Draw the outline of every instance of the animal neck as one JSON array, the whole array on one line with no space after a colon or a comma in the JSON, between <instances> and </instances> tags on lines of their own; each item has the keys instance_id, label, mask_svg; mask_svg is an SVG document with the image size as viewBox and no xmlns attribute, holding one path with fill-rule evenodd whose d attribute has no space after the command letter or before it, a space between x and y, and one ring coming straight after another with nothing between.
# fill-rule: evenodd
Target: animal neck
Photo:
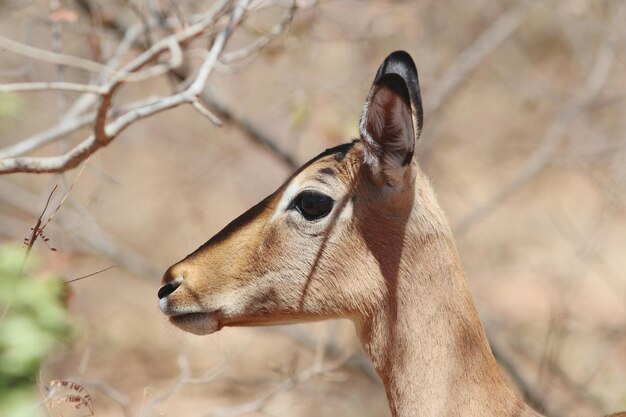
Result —
<instances>
[{"instance_id":1,"label":"animal neck","mask_svg":"<svg viewBox=\"0 0 626 417\"><path fill-rule=\"evenodd\" d=\"M384 383L393 417L474 416L540 416L516 396L507 383L495 361L473 302L448 225L444 225L444 231L421 234L407 230L403 241L400 259L394 272L384 277L387 285L384 301L378 310L358 324L361 341L374 366Z\"/></svg>"}]
</instances>

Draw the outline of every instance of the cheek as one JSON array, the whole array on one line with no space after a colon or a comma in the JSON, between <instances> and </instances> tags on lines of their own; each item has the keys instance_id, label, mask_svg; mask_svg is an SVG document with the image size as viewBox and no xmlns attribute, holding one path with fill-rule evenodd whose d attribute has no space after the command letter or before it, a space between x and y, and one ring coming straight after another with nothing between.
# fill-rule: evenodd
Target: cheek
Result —
<instances>
[{"instance_id":1,"label":"cheek","mask_svg":"<svg viewBox=\"0 0 626 417\"><path fill-rule=\"evenodd\" d=\"M250 290L247 298L251 300L256 297L259 304L276 299L283 305L298 301L303 297L308 300L322 298L328 299L329 291L334 294L348 292L348 298L353 298L363 285L352 281L360 268L355 244L350 216L353 207L347 204L329 224L307 225L297 224L296 219L283 218L280 225L266 226L264 239L259 245L254 261L248 268L244 285L252 287L255 291ZM308 227L311 234L301 232ZM273 291L277 297L266 296Z\"/></svg>"},{"instance_id":2,"label":"cheek","mask_svg":"<svg viewBox=\"0 0 626 417\"><path fill-rule=\"evenodd\" d=\"M297 221L289 216L279 225L268 226L265 232L265 236L257 251L256 262L261 269L272 272L282 270L286 268L292 272L297 268L301 269L305 273L304 269L309 260L314 259L319 247L319 243L323 240L322 236L310 236L300 231L302 225L297 224Z\"/></svg>"},{"instance_id":3,"label":"cheek","mask_svg":"<svg viewBox=\"0 0 626 417\"><path fill-rule=\"evenodd\" d=\"M225 316L236 317L250 314L256 312L260 306L260 301L267 299L268 295L272 293L272 291L264 277L258 277L257 279L251 278L246 285L241 286L225 295L221 302L223 306L222 311Z\"/></svg>"},{"instance_id":4,"label":"cheek","mask_svg":"<svg viewBox=\"0 0 626 417\"><path fill-rule=\"evenodd\" d=\"M347 310L363 312L376 308L383 299L386 292L386 285L380 273L380 266L370 254L366 244L355 231L347 230L340 240L330 242L329 254L323 258L319 268L319 274L322 281L321 286L337 297L338 302Z\"/></svg>"}]
</instances>

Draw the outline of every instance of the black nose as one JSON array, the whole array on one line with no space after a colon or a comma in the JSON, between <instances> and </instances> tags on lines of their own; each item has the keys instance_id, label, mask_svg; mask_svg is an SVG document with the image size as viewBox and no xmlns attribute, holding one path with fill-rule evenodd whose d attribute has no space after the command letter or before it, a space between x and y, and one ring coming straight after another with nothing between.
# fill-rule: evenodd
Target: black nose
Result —
<instances>
[{"instance_id":1,"label":"black nose","mask_svg":"<svg viewBox=\"0 0 626 417\"><path fill-rule=\"evenodd\" d=\"M173 293L180 285L182 283L179 281L174 281L166 284L161 287L158 291L158 298L161 299L166 297Z\"/></svg>"}]
</instances>

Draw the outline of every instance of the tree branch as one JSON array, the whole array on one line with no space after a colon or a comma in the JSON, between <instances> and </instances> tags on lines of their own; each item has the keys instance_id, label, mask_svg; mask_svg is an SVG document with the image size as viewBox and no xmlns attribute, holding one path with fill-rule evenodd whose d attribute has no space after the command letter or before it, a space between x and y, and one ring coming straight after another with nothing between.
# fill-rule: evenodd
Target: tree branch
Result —
<instances>
[{"instance_id":1,"label":"tree branch","mask_svg":"<svg viewBox=\"0 0 626 417\"><path fill-rule=\"evenodd\" d=\"M486 202L475 208L460 221L454 228L455 235L461 236L467 233L471 227L483 219L539 173L548 165L565 137L570 125L577 115L596 99L607 80L614 62L615 54L611 36L607 33L595 56L593 64L583 84L570 99L563 106L548 128L539 146L514 177Z\"/></svg>"},{"instance_id":2,"label":"tree branch","mask_svg":"<svg viewBox=\"0 0 626 417\"><path fill-rule=\"evenodd\" d=\"M0 173L25 172L62 172L75 167L82 161L99 149L107 145L120 133L131 124L139 120L183 104L196 101L234 29L241 22L249 0L240 0L234 8L227 25L217 36L207 57L202 64L194 81L187 89L180 93L161 99L143 107L127 112L108 124L106 123L107 115L111 106L114 93L123 83L127 75L137 71L155 60L164 52L172 49L175 43L177 48L202 34L210 27L212 20L205 19L182 32L168 37L159 42L125 66L106 86L96 116L94 133L64 155L53 157L28 157L8 158L0 161ZM176 54L172 52L172 60Z\"/></svg>"},{"instance_id":3,"label":"tree branch","mask_svg":"<svg viewBox=\"0 0 626 417\"><path fill-rule=\"evenodd\" d=\"M224 102L212 94L205 88L199 96L199 100L203 103L205 108L222 121L230 124L240 131L255 144L268 151L291 170L296 170L299 166L298 161L286 150L277 145L278 141L266 133L258 126L244 116L236 112ZM113 31L119 36L123 36L128 31L122 22L114 19L110 19L103 22L105 26ZM278 25L274 26L267 38L273 39L277 36L271 35L281 28L287 28L292 19L291 15L295 10L293 6ZM184 68L177 68L170 72L180 83L188 78L190 74L188 69ZM295 2L297 9L300 9L312 7L316 4L316 0L303 4L300 2ZM87 0L78 0L79 5L86 11L90 13ZM243 56L243 50L252 50L251 46L240 48L239 56ZM255 46L259 50L270 42L264 42L262 46ZM142 47L140 44L135 46Z\"/></svg>"}]
</instances>

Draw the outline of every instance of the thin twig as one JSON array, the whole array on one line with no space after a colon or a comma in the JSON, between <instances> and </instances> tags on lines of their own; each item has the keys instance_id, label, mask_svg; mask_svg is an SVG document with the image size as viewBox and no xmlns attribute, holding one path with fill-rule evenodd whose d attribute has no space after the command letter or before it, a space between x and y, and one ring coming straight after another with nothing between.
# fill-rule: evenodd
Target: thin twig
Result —
<instances>
[{"instance_id":1,"label":"thin twig","mask_svg":"<svg viewBox=\"0 0 626 417\"><path fill-rule=\"evenodd\" d=\"M498 362L506 371L513 381L515 385L520 391L524 398L533 408L538 410L540 409L545 410L546 399L542 392L537 389L532 383L525 378L514 361L510 357L508 353L503 348L495 339L490 338L489 341L492 352ZM546 415L546 417L561 417L561 414L557 414L552 412Z\"/></svg>"},{"instance_id":2,"label":"thin twig","mask_svg":"<svg viewBox=\"0 0 626 417\"><path fill-rule=\"evenodd\" d=\"M80 129L92 124L96 115L96 112L87 113L77 117L73 114L81 113L84 108L89 106L88 100L78 100L75 104L64 116L61 122L49 130L43 131L0 150L0 159L20 156L40 148L57 140L63 138ZM156 100L155 96L150 98L131 103L112 109L110 113L111 118L127 112L150 104ZM89 95L80 97L84 98L97 97L93 95Z\"/></svg>"},{"instance_id":3,"label":"thin twig","mask_svg":"<svg viewBox=\"0 0 626 417\"><path fill-rule=\"evenodd\" d=\"M72 283L78 281L94 276L107 271L111 269L117 267L114 265L108 267L95 272L65 281L66 284Z\"/></svg>"},{"instance_id":4,"label":"thin twig","mask_svg":"<svg viewBox=\"0 0 626 417\"><path fill-rule=\"evenodd\" d=\"M201 114L207 118L214 124L218 126L222 126L223 124L221 120L212 112L207 108L198 100L194 100L192 103L193 108L195 109Z\"/></svg>"},{"instance_id":5,"label":"thin twig","mask_svg":"<svg viewBox=\"0 0 626 417\"><path fill-rule=\"evenodd\" d=\"M491 25L481 33L479 37L457 56L455 60L437 82L434 87L430 100L430 108L429 113L436 113L460 87L465 79L490 55L521 26L528 16L531 10L532 1L517 1L511 7L495 19Z\"/></svg>"},{"instance_id":6,"label":"thin twig","mask_svg":"<svg viewBox=\"0 0 626 417\"><path fill-rule=\"evenodd\" d=\"M43 209L40 213L34 226L32 229L32 232L26 243L27 245L26 251L19 272L19 276L23 276L24 269L29 257L33 247L37 239L40 235L41 226L43 217L48 207L54 193L59 185L55 185L51 192L50 192Z\"/></svg>"},{"instance_id":7,"label":"thin twig","mask_svg":"<svg viewBox=\"0 0 626 417\"><path fill-rule=\"evenodd\" d=\"M248 45L233 51L223 54L220 59L221 63L228 65L259 53L267 45L272 41L285 32L292 22L295 14L298 9L297 2L294 0L292 5L282 18L279 23L274 26L267 35L258 38Z\"/></svg>"},{"instance_id":8,"label":"thin twig","mask_svg":"<svg viewBox=\"0 0 626 417\"><path fill-rule=\"evenodd\" d=\"M302 346L311 351L315 351L316 347L316 340L311 334L296 326L278 326L270 328L270 330L285 334ZM369 379L377 384L382 385L382 381L374 369L371 363L362 352L358 351L345 363L352 368L363 373ZM343 354L343 350L339 344L334 340L330 339L325 344L324 349L327 355L337 358Z\"/></svg>"},{"instance_id":9,"label":"thin twig","mask_svg":"<svg viewBox=\"0 0 626 417\"><path fill-rule=\"evenodd\" d=\"M138 19L142 22L143 31L146 44L150 48L154 43L148 17L145 14L133 0L125 0L125 2Z\"/></svg>"},{"instance_id":10,"label":"thin twig","mask_svg":"<svg viewBox=\"0 0 626 417\"><path fill-rule=\"evenodd\" d=\"M23 56L47 62L52 64L81 69L86 71L98 73L107 73L112 74L115 72L112 69L100 63L76 56L63 54L41 49L22 43L13 40L0 35L0 48Z\"/></svg>"},{"instance_id":11,"label":"thin twig","mask_svg":"<svg viewBox=\"0 0 626 417\"><path fill-rule=\"evenodd\" d=\"M82 174L89 161L89 158L87 158L70 185L66 190L63 196L59 202L54 210L40 229L42 231L44 230L54 217L59 211L61 207L68 197L71 191Z\"/></svg>"},{"instance_id":12,"label":"thin twig","mask_svg":"<svg viewBox=\"0 0 626 417\"><path fill-rule=\"evenodd\" d=\"M110 123L106 124L107 114L112 103L114 93L122 84L124 77L114 77L106 87L106 92L103 96L96 117L93 134L63 155L54 157L30 157L8 158L0 161L0 173L25 172L62 172L75 167L82 161L99 149L107 145L125 129L134 122L185 103L193 103L202 91L206 82L234 29L242 20L248 1L240 0L234 8L227 25L217 36L207 57L202 64L195 79L187 89L180 93L162 99L144 107L125 113ZM128 64L121 70L122 74L135 72L154 60L165 51L172 49L173 39L177 45L191 40L202 34L211 23L203 22L190 27L183 33L173 35L159 42Z\"/></svg>"},{"instance_id":13,"label":"thin twig","mask_svg":"<svg viewBox=\"0 0 626 417\"><path fill-rule=\"evenodd\" d=\"M278 145L278 141L265 132L253 122L234 110L224 102L210 93L208 89L204 89L198 98L211 113L215 115L222 121L230 124L239 130L249 139L254 143L266 150L291 170L295 170L300 165L293 155ZM128 30L120 20L108 20L103 22L108 28L112 30L119 36L123 36ZM189 71L184 68L178 68L170 72L180 83L189 78ZM224 7L224 1L215 4L213 12L209 12L210 15L218 15L220 10ZM299 9L312 7L317 3L313 1L306 4L297 3ZM79 4L89 13L91 8L86 7L87 0L78 0Z\"/></svg>"},{"instance_id":14,"label":"thin twig","mask_svg":"<svg viewBox=\"0 0 626 417\"><path fill-rule=\"evenodd\" d=\"M286 166L293 170L297 169L300 165L293 155L286 150L278 146L276 140L270 136L248 119L237 113L225 103L212 94L206 89L199 97L207 106L218 117L225 123L229 123L244 133L254 143L267 150Z\"/></svg>"},{"instance_id":15,"label":"thin twig","mask_svg":"<svg viewBox=\"0 0 626 417\"><path fill-rule=\"evenodd\" d=\"M55 127L18 142L3 149L0 149L0 159L20 156L37 149L57 140L62 139L67 135L93 122L96 113L81 114L91 106L96 103L99 95L88 93L79 97L61 119L61 120ZM132 45L141 31L140 25L135 25L127 28L122 37L120 42L112 56L105 65L110 68L116 68L122 59L129 51ZM127 110L112 110L113 115L129 110L129 106L124 106Z\"/></svg>"},{"instance_id":16,"label":"thin twig","mask_svg":"<svg viewBox=\"0 0 626 417\"><path fill-rule=\"evenodd\" d=\"M294 376L290 376L285 379L268 392L253 400L231 407L216 408L204 416L209 417L235 417L254 412L263 412L268 403L280 393L287 391L308 380L318 375L333 371L345 364L352 355L352 352L347 351L337 359L326 363L319 363L316 359L312 365ZM322 357L325 355L321 354L316 356Z\"/></svg>"},{"instance_id":17,"label":"thin twig","mask_svg":"<svg viewBox=\"0 0 626 417\"><path fill-rule=\"evenodd\" d=\"M147 260L133 249L126 246L121 242L113 242L87 212L78 212L66 206L64 215L55 221L55 226L63 229L72 237L76 239L75 249L81 252L101 254L106 256L121 267L142 277L151 279L162 274L163 268ZM0 200L3 204L17 208L29 215L36 216L40 214L33 209L37 204L38 196L25 189L3 179L0 183ZM10 224L15 223L14 219Z\"/></svg>"},{"instance_id":18,"label":"thin twig","mask_svg":"<svg viewBox=\"0 0 626 417\"><path fill-rule=\"evenodd\" d=\"M160 396L152 398L142 409L139 417L149 416L154 408L158 405L162 403L181 390L190 378L190 373L188 361L184 356L180 355L178 358L179 374L177 379L167 391Z\"/></svg>"},{"instance_id":19,"label":"thin twig","mask_svg":"<svg viewBox=\"0 0 626 417\"><path fill-rule=\"evenodd\" d=\"M425 104L428 104L427 112L430 122L425 125L419 149L420 154L426 154L431 151L436 141L437 134L442 124L442 119L440 115L441 110L461 87L464 83L497 48L511 37L526 20L536 2L530 1L517 1L499 16L469 45L458 55L454 61L437 81L432 89L432 93Z\"/></svg>"},{"instance_id":20,"label":"thin twig","mask_svg":"<svg viewBox=\"0 0 626 417\"><path fill-rule=\"evenodd\" d=\"M25 92L57 91L62 91L97 94L101 95L106 93L107 91L104 87L92 85L67 82L29 82L25 83L16 83L0 84L0 93Z\"/></svg>"},{"instance_id":21,"label":"thin twig","mask_svg":"<svg viewBox=\"0 0 626 417\"><path fill-rule=\"evenodd\" d=\"M76 380L76 382L83 386L88 388L95 389L119 405L125 417L135 417L132 411L130 398L126 395L122 393L110 385L104 382L100 381L92 381Z\"/></svg>"},{"instance_id":22,"label":"thin twig","mask_svg":"<svg viewBox=\"0 0 626 417\"><path fill-rule=\"evenodd\" d=\"M190 372L188 360L185 356L181 355L176 359L179 367L179 374L174 383L162 394L151 399L143 405L139 414L139 417L147 417L151 415L153 410L158 406L164 403L183 389L186 385L195 384L207 384L214 381L224 370L227 365L231 363L231 359L226 359L204 375L200 377L192 377Z\"/></svg>"},{"instance_id":23,"label":"thin twig","mask_svg":"<svg viewBox=\"0 0 626 417\"><path fill-rule=\"evenodd\" d=\"M174 15L175 15L180 24L181 28L185 29L188 25L188 24L184 15L177 1L178 0L169 0L171 7L174 11Z\"/></svg>"},{"instance_id":24,"label":"thin twig","mask_svg":"<svg viewBox=\"0 0 626 417\"><path fill-rule=\"evenodd\" d=\"M607 33L595 56L594 62L586 79L570 100L566 102L548 128L542 140L540 145L514 177L486 202L475 208L468 214L454 227L454 231L457 236L461 236L467 233L471 227L483 219L538 174L547 166L558 149L575 117L596 99L607 79L613 65L615 53L609 33Z\"/></svg>"}]
</instances>

